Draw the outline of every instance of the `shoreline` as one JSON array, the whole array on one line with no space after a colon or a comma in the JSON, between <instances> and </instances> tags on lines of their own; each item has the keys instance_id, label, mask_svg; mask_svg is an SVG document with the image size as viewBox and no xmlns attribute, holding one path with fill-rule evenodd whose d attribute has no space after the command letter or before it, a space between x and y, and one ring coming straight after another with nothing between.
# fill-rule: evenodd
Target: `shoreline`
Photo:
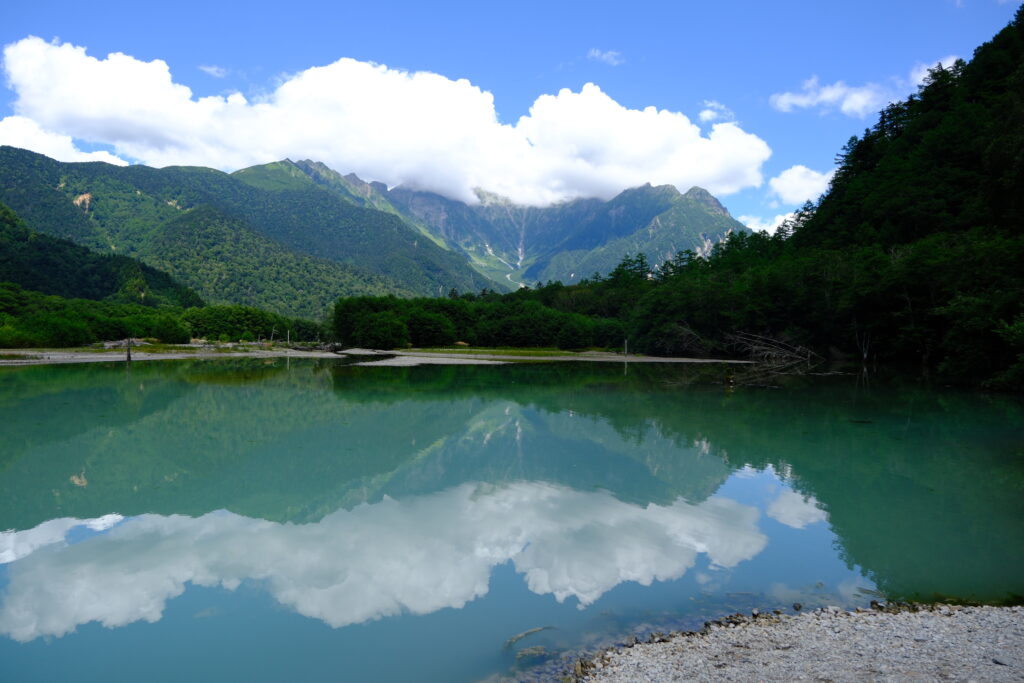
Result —
<instances>
[{"instance_id":1,"label":"shoreline","mask_svg":"<svg viewBox=\"0 0 1024 683\"><path fill-rule=\"evenodd\" d=\"M855 681L951 680L1024 681L1024 607L972 607L941 605L889 606L872 610L845 611L833 606L793 615L775 614L732 615L706 624L701 631L652 637L650 642L604 650L590 659L578 660L568 679L578 682L709 680L748 680L771 681L806 680Z\"/></svg>"},{"instance_id":2,"label":"shoreline","mask_svg":"<svg viewBox=\"0 0 1024 683\"><path fill-rule=\"evenodd\" d=\"M205 346L183 346L177 350L146 351L145 344L132 348L132 362L191 359L257 358L335 359L364 356L368 359L353 364L365 366L464 365L490 365L517 362L563 362L567 361L633 363L681 363L704 364L713 363L746 364L750 361L631 355L627 356L609 352L584 352L565 355L523 355L495 353L471 353L419 351L413 350L390 351L352 348L337 352L316 350L309 351L286 348L254 348L221 350ZM124 347L90 351L51 349L0 349L0 367L7 367L104 362L127 362Z\"/></svg>"}]
</instances>

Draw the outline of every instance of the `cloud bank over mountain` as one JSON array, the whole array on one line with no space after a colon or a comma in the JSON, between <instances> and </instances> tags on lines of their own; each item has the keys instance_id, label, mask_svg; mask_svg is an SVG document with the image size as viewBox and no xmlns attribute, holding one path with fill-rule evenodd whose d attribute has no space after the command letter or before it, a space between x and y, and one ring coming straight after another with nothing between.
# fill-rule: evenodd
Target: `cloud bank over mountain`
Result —
<instances>
[{"instance_id":1,"label":"cloud bank over mountain","mask_svg":"<svg viewBox=\"0 0 1024 683\"><path fill-rule=\"evenodd\" d=\"M625 188L646 184L673 184L684 191L697 184L720 196L763 184L762 165L772 153L767 143L733 121L715 121L705 130L682 113L654 108L631 109L620 104L595 84L538 96L527 114L513 124L500 121L492 94L470 83L427 72L409 72L347 58L286 76L272 92L253 100L239 93L196 98L188 87L175 82L168 64L162 60L142 61L118 52L98 60L78 45L49 43L31 36L5 47L3 65L22 124L0 123L7 132L2 142L77 161L87 154L70 144L72 140L111 146L119 158L155 166L202 165L231 170L288 157L318 159L337 169L394 185L402 184L472 202L474 188L484 188L525 204L542 205L577 197L610 198ZM55 143L37 150L42 141Z\"/></svg>"}]
</instances>

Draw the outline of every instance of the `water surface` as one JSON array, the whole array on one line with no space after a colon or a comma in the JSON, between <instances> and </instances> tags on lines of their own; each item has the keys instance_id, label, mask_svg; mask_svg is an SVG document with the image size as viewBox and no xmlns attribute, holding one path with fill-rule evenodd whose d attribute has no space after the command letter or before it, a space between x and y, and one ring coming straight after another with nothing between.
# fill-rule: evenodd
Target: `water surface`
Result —
<instances>
[{"instance_id":1,"label":"water surface","mask_svg":"<svg viewBox=\"0 0 1024 683\"><path fill-rule=\"evenodd\" d=\"M0 680L475 680L556 670L562 655L654 631L690 627L729 611L824 604L865 605L876 597L1000 601L1024 594L1024 410L1015 398L927 390L913 385L867 385L853 377L799 378L780 389L733 388L710 382L721 369L658 365L548 364L398 368L352 367L328 361L228 360L17 368L0 371L0 530L0 609Z\"/></svg>"}]
</instances>

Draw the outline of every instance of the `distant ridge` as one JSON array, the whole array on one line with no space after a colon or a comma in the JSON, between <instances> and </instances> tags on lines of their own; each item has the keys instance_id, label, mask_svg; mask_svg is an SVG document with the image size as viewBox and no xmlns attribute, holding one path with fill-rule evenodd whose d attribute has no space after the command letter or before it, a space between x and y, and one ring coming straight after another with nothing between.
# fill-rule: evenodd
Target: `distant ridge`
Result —
<instances>
[{"instance_id":1,"label":"distant ridge","mask_svg":"<svg viewBox=\"0 0 1024 683\"><path fill-rule=\"evenodd\" d=\"M607 202L596 199L578 199L544 207L519 206L504 197L478 189L479 204L471 205L436 194L400 187L389 189L382 183L367 183L354 174L342 175L319 162L304 160L294 164L316 182L354 204L396 214L440 245L462 252L477 271L511 289L521 282L559 280L568 284L597 273L607 275L625 256L643 252L651 264L658 265L684 250L703 252L732 232L750 232L746 227L734 219L720 202L703 188L695 187L683 194L670 185L629 188Z\"/></svg>"}]
</instances>

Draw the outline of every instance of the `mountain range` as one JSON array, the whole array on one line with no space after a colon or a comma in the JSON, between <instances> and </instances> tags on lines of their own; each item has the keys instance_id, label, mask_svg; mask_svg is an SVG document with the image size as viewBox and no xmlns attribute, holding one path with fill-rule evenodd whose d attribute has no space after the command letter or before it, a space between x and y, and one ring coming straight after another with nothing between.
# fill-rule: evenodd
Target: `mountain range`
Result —
<instances>
[{"instance_id":1,"label":"mountain range","mask_svg":"<svg viewBox=\"0 0 1024 683\"><path fill-rule=\"evenodd\" d=\"M318 162L306 160L291 164L319 184L360 205L399 215L426 235L446 247L465 254L473 268L506 287L557 280L569 285L596 273L605 276L627 255L643 252L651 264L660 264L686 249L704 252L731 232L750 232L744 225L733 219L723 205L705 190L696 186L683 195L672 185L638 187L626 190L610 200L576 199L545 207L522 206L484 190L476 190L478 203L471 205L433 193L416 191L402 186L389 190L383 183L366 183L353 174L343 176Z\"/></svg>"},{"instance_id":2,"label":"mountain range","mask_svg":"<svg viewBox=\"0 0 1024 683\"><path fill-rule=\"evenodd\" d=\"M643 252L651 264L659 264L683 250L703 252L732 232L747 232L714 197L699 187L682 194L673 186L631 188L610 200L578 199L546 207L521 206L481 190L474 205L404 187L392 188L338 172L318 162L284 160L227 173L203 167L120 167L102 163L64 163L21 149L0 146L0 202L12 208L31 230L73 242L105 255L127 256L165 272L209 302L254 305L285 315L319 319L336 297L362 295L434 296L487 289L510 291L523 284L556 280L569 284L590 276L608 274L625 256Z\"/></svg>"}]
</instances>

